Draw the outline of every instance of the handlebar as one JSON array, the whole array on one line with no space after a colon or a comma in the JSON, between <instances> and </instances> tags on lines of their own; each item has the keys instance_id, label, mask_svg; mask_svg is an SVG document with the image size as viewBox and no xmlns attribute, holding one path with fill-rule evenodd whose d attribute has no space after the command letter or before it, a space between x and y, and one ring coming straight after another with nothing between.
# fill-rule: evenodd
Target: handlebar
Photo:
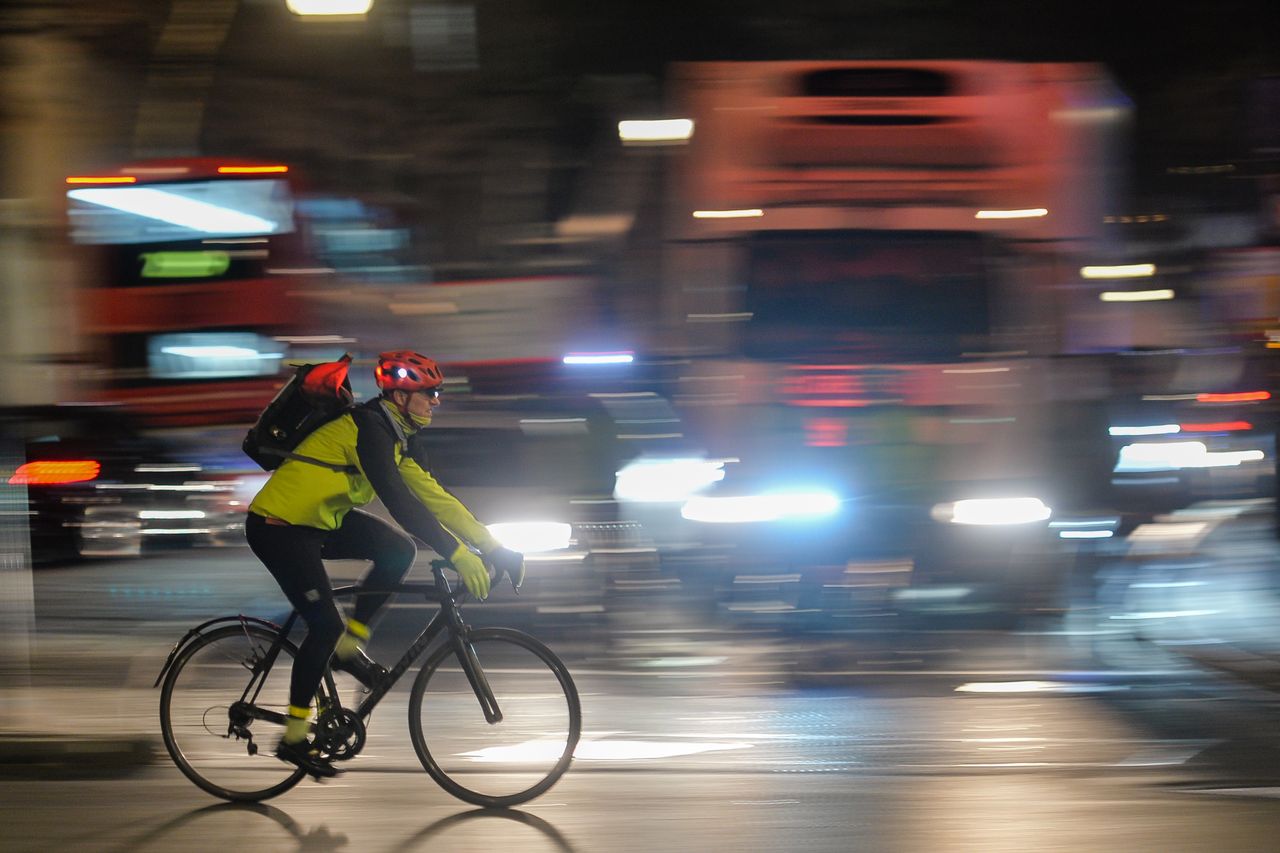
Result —
<instances>
[{"instance_id":1,"label":"handlebar","mask_svg":"<svg viewBox=\"0 0 1280 853\"><path fill-rule=\"evenodd\" d=\"M493 574L491 578L491 589L496 587L504 577L509 577L508 573L504 570L495 566L481 555L483 561L486 567L492 570ZM434 576L446 569L457 572L450 561L442 558L430 560L430 566ZM514 594L519 595L519 588L516 584L515 578L510 578Z\"/></svg>"}]
</instances>

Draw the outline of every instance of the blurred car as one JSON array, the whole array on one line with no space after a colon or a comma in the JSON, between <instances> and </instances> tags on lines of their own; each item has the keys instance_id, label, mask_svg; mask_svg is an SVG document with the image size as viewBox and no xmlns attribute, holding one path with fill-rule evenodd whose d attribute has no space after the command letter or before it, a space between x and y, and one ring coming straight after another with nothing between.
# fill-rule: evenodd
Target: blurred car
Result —
<instances>
[{"instance_id":1,"label":"blurred car","mask_svg":"<svg viewBox=\"0 0 1280 853\"><path fill-rule=\"evenodd\" d=\"M1206 500L1244 500L1269 498L1275 492L1275 436L1276 402L1272 398L1265 363L1243 354L1212 349L1136 352L1117 358L1115 391L1108 403L1106 428L1113 462L1110 479L1112 503L1122 511L1156 513L1173 511Z\"/></svg>"},{"instance_id":2,"label":"blurred car","mask_svg":"<svg viewBox=\"0 0 1280 853\"><path fill-rule=\"evenodd\" d=\"M176 458L161 439L144 433L127 413L109 406L71 404L0 408L0 475L9 490L21 490L25 496L10 491L5 502L26 507L25 519L33 563L42 564L83 558L136 556L161 547L219 544L234 536L242 520L231 485L204 479L199 465ZM10 521L22 515L8 515Z\"/></svg>"}]
</instances>

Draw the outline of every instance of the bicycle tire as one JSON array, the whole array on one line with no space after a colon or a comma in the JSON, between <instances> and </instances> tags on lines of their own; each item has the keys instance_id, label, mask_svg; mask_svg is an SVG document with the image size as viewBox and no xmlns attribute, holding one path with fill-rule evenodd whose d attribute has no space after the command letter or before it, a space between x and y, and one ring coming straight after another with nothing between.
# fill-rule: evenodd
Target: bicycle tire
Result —
<instances>
[{"instance_id":1,"label":"bicycle tire","mask_svg":"<svg viewBox=\"0 0 1280 853\"><path fill-rule=\"evenodd\" d=\"M472 631L467 640L481 662L481 669L505 717L499 723L487 723L476 693L464 673L450 642L435 648L412 685L408 709L411 740L424 769L446 792L468 803L486 807L506 807L524 803L547 791L568 770L581 733L581 707L577 690L565 664L540 641L520 631L503 628L483 628ZM513 742L495 747L498 732ZM444 739L447 747L428 745ZM483 791L479 783L488 783Z\"/></svg>"},{"instance_id":2,"label":"bicycle tire","mask_svg":"<svg viewBox=\"0 0 1280 853\"><path fill-rule=\"evenodd\" d=\"M216 797L235 802L257 802L277 796L297 785L306 774L304 770L288 766L273 755L274 742L251 755L243 740L233 739L228 730L230 705L239 700L251 678L248 664L253 655L265 653L278 638L278 634L258 625L234 625L219 628L197 639L183 650L166 675L160 699L161 732L168 753L183 774L197 786ZM270 694L273 708L285 712L290 669L278 656L267 677L278 674L258 695L264 699ZM182 718L175 726L175 691L184 707L188 687L193 694L198 690L213 691L202 698L194 699L190 709L182 707ZM297 648L286 638L280 653L296 659ZM268 725L260 720L256 722L259 733Z\"/></svg>"}]
</instances>

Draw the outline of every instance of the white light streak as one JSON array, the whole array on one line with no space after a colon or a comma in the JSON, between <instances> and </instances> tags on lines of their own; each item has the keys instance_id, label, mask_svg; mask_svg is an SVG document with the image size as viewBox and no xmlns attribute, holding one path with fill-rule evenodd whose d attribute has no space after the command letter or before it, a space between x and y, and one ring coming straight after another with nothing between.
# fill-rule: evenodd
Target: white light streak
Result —
<instances>
[{"instance_id":1,"label":"white light streak","mask_svg":"<svg viewBox=\"0 0 1280 853\"><path fill-rule=\"evenodd\" d=\"M692 212L692 218L703 219L755 218L764 216L764 210L757 208L750 209L708 210L696 210Z\"/></svg>"},{"instance_id":2,"label":"white light streak","mask_svg":"<svg viewBox=\"0 0 1280 853\"><path fill-rule=\"evenodd\" d=\"M681 118L679 119L645 120L626 120L618 122L618 134L621 141L630 143L641 142L687 142L694 133L694 123L692 119Z\"/></svg>"},{"instance_id":3,"label":"white light streak","mask_svg":"<svg viewBox=\"0 0 1280 853\"><path fill-rule=\"evenodd\" d=\"M162 353L197 359L265 359L282 358L282 353L262 353L250 348L225 345L181 346L162 347Z\"/></svg>"},{"instance_id":4,"label":"white light streak","mask_svg":"<svg viewBox=\"0 0 1280 853\"><path fill-rule=\"evenodd\" d=\"M1032 208L1030 209L990 210L979 210L975 215L975 219L990 219L994 220L1035 218L1047 216L1049 212L1046 208Z\"/></svg>"},{"instance_id":5,"label":"white light streak","mask_svg":"<svg viewBox=\"0 0 1280 853\"><path fill-rule=\"evenodd\" d=\"M954 524L992 526L1025 524L1048 520L1053 511L1039 499L1032 497L959 500L951 504L940 504L934 507L934 517Z\"/></svg>"},{"instance_id":6,"label":"white light streak","mask_svg":"<svg viewBox=\"0 0 1280 853\"><path fill-rule=\"evenodd\" d=\"M238 211L155 189L144 187L78 189L68 191L67 196L75 200L110 208L205 233L234 234L273 232L278 229L278 223Z\"/></svg>"},{"instance_id":7,"label":"white light streak","mask_svg":"<svg viewBox=\"0 0 1280 853\"><path fill-rule=\"evenodd\" d=\"M1111 436L1132 436L1174 434L1181 432L1180 424L1156 424L1143 426L1111 426L1108 431Z\"/></svg>"},{"instance_id":8,"label":"white light streak","mask_svg":"<svg viewBox=\"0 0 1280 853\"><path fill-rule=\"evenodd\" d=\"M1050 522L1049 527L1054 528L1071 528L1094 527L1104 526L1113 527L1117 525L1119 519L1111 518L1098 519L1064 520L1060 521Z\"/></svg>"},{"instance_id":9,"label":"white light streak","mask_svg":"<svg viewBox=\"0 0 1280 853\"><path fill-rule=\"evenodd\" d=\"M1061 683L1044 681L1029 681L997 682L976 682L963 684L955 688L955 692L976 693L1025 693L1049 691L1055 690L1063 686Z\"/></svg>"},{"instance_id":10,"label":"white light streak","mask_svg":"<svg viewBox=\"0 0 1280 853\"><path fill-rule=\"evenodd\" d=\"M1154 290L1132 291L1108 291L1100 293L1099 300L1106 302L1141 302L1166 301L1175 299L1175 292L1171 289L1156 289Z\"/></svg>"},{"instance_id":11,"label":"white light streak","mask_svg":"<svg viewBox=\"0 0 1280 853\"><path fill-rule=\"evenodd\" d=\"M565 355L562 360L564 364L569 365L628 364L633 362L634 358L633 354L629 352L617 352L615 353L573 353Z\"/></svg>"},{"instance_id":12,"label":"white light streak","mask_svg":"<svg viewBox=\"0 0 1280 853\"><path fill-rule=\"evenodd\" d=\"M1152 263L1142 263L1138 264L1114 265L1096 265L1084 266L1080 270L1081 277L1087 279L1116 279L1150 277L1156 274L1156 266Z\"/></svg>"},{"instance_id":13,"label":"white light streak","mask_svg":"<svg viewBox=\"0 0 1280 853\"><path fill-rule=\"evenodd\" d=\"M370 10L373 4L373 0L286 0L286 7L293 13L300 16L325 16L364 15Z\"/></svg>"},{"instance_id":14,"label":"white light streak","mask_svg":"<svg viewBox=\"0 0 1280 853\"><path fill-rule=\"evenodd\" d=\"M1116 473L1178 470L1190 468L1236 467L1245 462L1260 461L1265 457L1262 450L1225 451L1209 452L1204 442L1194 441L1177 442L1154 442L1131 444L1122 447L1113 470Z\"/></svg>"},{"instance_id":15,"label":"white light streak","mask_svg":"<svg viewBox=\"0 0 1280 853\"><path fill-rule=\"evenodd\" d=\"M966 683L956 687L954 692L986 694L1012 694L1049 692L1058 693L1095 693L1125 691L1129 689L1127 685L1114 685L1091 683L1073 683L1032 680L1025 681L997 682L976 682Z\"/></svg>"}]
</instances>

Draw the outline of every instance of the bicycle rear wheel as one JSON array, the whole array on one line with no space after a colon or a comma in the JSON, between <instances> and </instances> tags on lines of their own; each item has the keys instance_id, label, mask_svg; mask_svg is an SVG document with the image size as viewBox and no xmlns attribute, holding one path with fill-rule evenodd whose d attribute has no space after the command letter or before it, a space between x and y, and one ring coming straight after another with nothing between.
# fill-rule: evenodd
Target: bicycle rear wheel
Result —
<instances>
[{"instance_id":1,"label":"bicycle rear wheel","mask_svg":"<svg viewBox=\"0 0 1280 853\"><path fill-rule=\"evenodd\" d=\"M165 746L178 768L196 785L215 796L232 801L261 801L281 794L301 781L306 772L280 761L273 754L277 737L284 732L282 727L238 712L234 707L243 698L257 708L286 714L291 667L297 648L286 639L270 671L262 672L263 659L277 639L277 633L256 625L230 625L211 632L190 644L178 657L164 680L160 705L161 727Z\"/></svg>"},{"instance_id":2,"label":"bicycle rear wheel","mask_svg":"<svg viewBox=\"0 0 1280 853\"><path fill-rule=\"evenodd\" d=\"M488 723L480 700L450 643L436 648L412 685L409 706L409 727L413 745L426 771L448 792L464 801L483 806L510 806L525 802L548 790L568 769L581 732L581 708L576 688L564 664L546 646L530 636L511 629L490 628L471 631L468 644L502 716L500 721Z\"/></svg>"}]
</instances>

